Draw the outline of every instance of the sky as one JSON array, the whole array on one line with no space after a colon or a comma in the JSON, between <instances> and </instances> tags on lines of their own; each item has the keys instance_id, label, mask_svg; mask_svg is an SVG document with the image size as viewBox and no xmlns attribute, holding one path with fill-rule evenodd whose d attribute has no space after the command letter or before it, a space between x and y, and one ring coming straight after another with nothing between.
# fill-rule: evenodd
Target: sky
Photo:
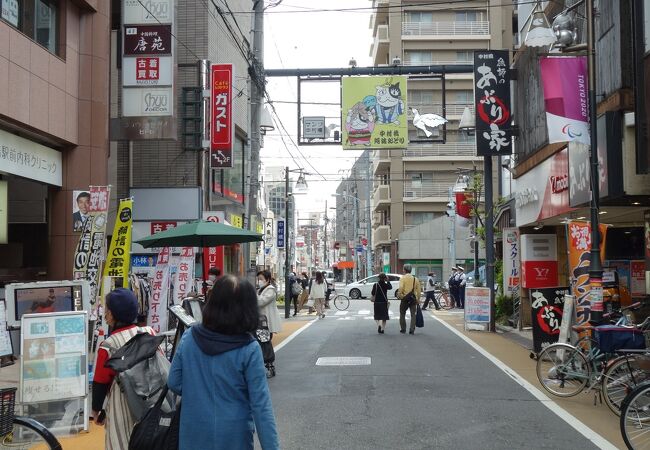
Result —
<instances>
[{"instance_id":1,"label":"sky","mask_svg":"<svg viewBox=\"0 0 650 450\"><path fill-rule=\"evenodd\" d=\"M329 68L345 68L353 56L359 67L371 65L369 54L372 35L369 25L372 2L368 0L284 0L279 6L267 9L264 19L264 65L266 69ZM306 178L309 190L307 194L295 197L299 217L305 217L312 211L325 211L325 201L330 207L335 205L335 198L331 197L345 172L350 169L361 151L342 150L341 146L297 146L297 104L284 102L297 102L297 78L272 77L267 79L267 91L273 101L280 120L288 132L277 126L265 136L260 160L267 166L288 166L292 169L303 168L308 174ZM308 101L334 103L339 101L338 83L321 84L312 88L307 86L302 90ZM312 105L304 114L339 116L340 110L339 106L326 106ZM369 8L361 11L321 11L342 8ZM297 174L291 173L292 181L296 180Z\"/></svg>"}]
</instances>

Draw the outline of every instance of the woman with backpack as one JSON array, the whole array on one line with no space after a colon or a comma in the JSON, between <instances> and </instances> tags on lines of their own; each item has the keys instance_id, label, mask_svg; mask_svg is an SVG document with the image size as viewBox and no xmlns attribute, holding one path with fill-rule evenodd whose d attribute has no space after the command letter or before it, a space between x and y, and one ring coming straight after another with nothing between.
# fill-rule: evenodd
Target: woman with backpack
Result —
<instances>
[{"instance_id":1,"label":"woman with backpack","mask_svg":"<svg viewBox=\"0 0 650 450\"><path fill-rule=\"evenodd\" d=\"M258 301L261 316L266 316L268 329L271 334L271 340L274 335L282 330L282 325L277 306L277 290L271 274L269 270L264 270L257 273ZM265 361L269 378L275 376L275 369L273 361Z\"/></svg>"},{"instance_id":2,"label":"woman with backpack","mask_svg":"<svg viewBox=\"0 0 650 450\"><path fill-rule=\"evenodd\" d=\"M174 392L182 396L182 404L180 416L179 450L211 449L218 450L253 450L255 431L263 450L275 450L280 448L277 430L263 362L262 350L252 335L259 325L259 310L255 288L246 280L227 275L217 280L203 311L203 322L185 332L172 362L167 385Z\"/></svg>"},{"instance_id":3,"label":"woman with backpack","mask_svg":"<svg viewBox=\"0 0 650 450\"><path fill-rule=\"evenodd\" d=\"M378 282L374 284L371 293L374 304L374 318L378 326L378 334L384 334L386 323L389 318L389 310L388 293L392 288L391 282L390 284L385 273L380 273Z\"/></svg>"},{"instance_id":4,"label":"woman with backpack","mask_svg":"<svg viewBox=\"0 0 650 450\"><path fill-rule=\"evenodd\" d=\"M106 307L104 317L110 331L109 337L101 343L98 350L93 381L92 396L92 413L95 423L99 425L105 425L105 449L110 450L118 450L127 449L129 445L129 439L134 426L135 420L129 408L125 393L113 382L117 372L105 366L109 358L135 336L139 333L155 334L151 327L139 327L135 324L138 314L138 302L133 292L124 288L118 288L106 295ZM107 398L107 405L104 412L104 402Z\"/></svg>"}]
</instances>

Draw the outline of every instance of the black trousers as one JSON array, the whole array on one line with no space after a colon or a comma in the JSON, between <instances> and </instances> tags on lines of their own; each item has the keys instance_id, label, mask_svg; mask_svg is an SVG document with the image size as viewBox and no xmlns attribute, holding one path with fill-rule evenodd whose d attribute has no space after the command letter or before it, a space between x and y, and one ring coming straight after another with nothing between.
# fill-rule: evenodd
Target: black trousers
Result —
<instances>
[{"instance_id":1,"label":"black trousers","mask_svg":"<svg viewBox=\"0 0 650 450\"><path fill-rule=\"evenodd\" d=\"M432 290L426 292L425 300L424 302L423 309L427 308L430 301L432 301L434 305L437 310L440 309L440 305L435 297L435 292L436 291Z\"/></svg>"},{"instance_id":2,"label":"black trousers","mask_svg":"<svg viewBox=\"0 0 650 450\"><path fill-rule=\"evenodd\" d=\"M298 309L298 295L293 295L292 293L291 298L291 299L294 309L294 311L297 315Z\"/></svg>"}]
</instances>

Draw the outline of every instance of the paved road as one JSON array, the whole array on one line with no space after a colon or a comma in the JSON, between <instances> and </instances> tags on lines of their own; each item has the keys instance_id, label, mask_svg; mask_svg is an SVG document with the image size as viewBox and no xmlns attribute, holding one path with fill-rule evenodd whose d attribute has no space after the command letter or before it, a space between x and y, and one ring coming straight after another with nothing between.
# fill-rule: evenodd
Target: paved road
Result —
<instances>
[{"instance_id":1,"label":"paved road","mask_svg":"<svg viewBox=\"0 0 650 450\"><path fill-rule=\"evenodd\" d=\"M283 449L558 449L593 449L594 445L546 408L528 392L474 349L442 325L425 314L425 328L412 335L400 335L397 320L391 320L385 335L379 335L371 314L370 301L352 301L347 314L330 310L328 318L315 322L277 352L278 377L269 380ZM371 359L370 365L352 366L323 366L315 364L321 357L366 357ZM398 314L398 302L391 302L393 314Z\"/></svg>"}]
</instances>

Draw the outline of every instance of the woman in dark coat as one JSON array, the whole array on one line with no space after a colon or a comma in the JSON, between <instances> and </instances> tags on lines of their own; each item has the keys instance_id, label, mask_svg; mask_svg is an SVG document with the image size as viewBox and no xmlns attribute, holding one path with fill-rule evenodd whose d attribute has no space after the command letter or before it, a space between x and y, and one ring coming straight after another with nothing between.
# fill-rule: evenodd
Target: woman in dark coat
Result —
<instances>
[{"instance_id":1,"label":"woman in dark coat","mask_svg":"<svg viewBox=\"0 0 650 450\"><path fill-rule=\"evenodd\" d=\"M389 282L385 273L381 273L379 276L379 281L373 285L371 294L374 296L374 318L378 326L378 333L383 334L386 326L386 321L389 320L388 306L388 291L392 289L391 283Z\"/></svg>"}]
</instances>

